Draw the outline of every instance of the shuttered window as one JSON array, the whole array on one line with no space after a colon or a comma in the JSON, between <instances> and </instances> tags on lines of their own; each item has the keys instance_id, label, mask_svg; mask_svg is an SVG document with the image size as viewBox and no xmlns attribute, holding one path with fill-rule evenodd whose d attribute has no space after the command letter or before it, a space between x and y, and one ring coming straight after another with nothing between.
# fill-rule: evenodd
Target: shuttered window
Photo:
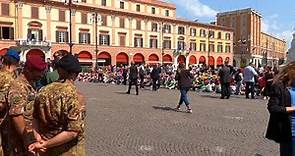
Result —
<instances>
[{"instance_id":1,"label":"shuttered window","mask_svg":"<svg viewBox=\"0 0 295 156\"><path fill-rule=\"evenodd\" d=\"M125 47L126 45L126 35L124 34L120 34L119 37L120 46Z\"/></svg>"},{"instance_id":2,"label":"shuttered window","mask_svg":"<svg viewBox=\"0 0 295 156\"><path fill-rule=\"evenodd\" d=\"M110 45L109 42L110 38L109 40L110 36L106 34L100 34L99 37L100 45Z\"/></svg>"},{"instance_id":3,"label":"shuttered window","mask_svg":"<svg viewBox=\"0 0 295 156\"><path fill-rule=\"evenodd\" d=\"M120 28L125 28L125 19L124 18L120 18Z\"/></svg>"},{"instance_id":4,"label":"shuttered window","mask_svg":"<svg viewBox=\"0 0 295 156\"><path fill-rule=\"evenodd\" d=\"M81 23L83 24L87 24L87 14L85 13L81 13Z\"/></svg>"},{"instance_id":5,"label":"shuttered window","mask_svg":"<svg viewBox=\"0 0 295 156\"><path fill-rule=\"evenodd\" d=\"M61 10L59 10L59 21L64 22L65 22L65 11Z\"/></svg>"},{"instance_id":6,"label":"shuttered window","mask_svg":"<svg viewBox=\"0 0 295 156\"><path fill-rule=\"evenodd\" d=\"M140 36L136 36L134 39L134 47L139 47L137 48L142 47L143 47L143 38Z\"/></svg>"},{"instance_id":7,"label":"shuttered window","mask_svg":"<svg viewBox=\"0 0 295 156\"><path fill-rule=\"evenodd\" d=\"M37 7L31 7L31 18L35 19L39 19L39 8Z\"/></svg>"},{"instance_id":8,"label":"shuttered window","mask_svg":"<svg viewBox=\"0 0 295 156\"><path fill-rule=\"evenodd\" d=\"M61 43L67 43L68 41L68 32L66 31L56 31L56 42Z\"/></svg>"},{"instance_id":9,"label":"shuttered window","mask_svg":"<svg viewBox=\"0 0 295 156\"><path fill-rule=\"evenodd\" d=\"M79 33L79 43L90 44L90 33Z\"/></svg>"},{"instance_id":10,"label":"shuttered window","mask_svg":"<svg viewBox=\"0 0 295 156\"><path fill-rule=\"evenodd\" d=\"M14 28L12 27L0 27L0 39L8 39L6 40L10 39L14 39Z\"/></svg>"},{"instance_id":11,"label":"shuttered window","mask_svg":"<svg viewBox=\"0 0 295 156\"><path fill-rule=\"evenodd\" d=\"M1 3L1 15L4 16L9 16L9 4L5 3Z\"/></svg>"},{"instance_id":12,"label":"shuttered window","mask_svg":"<svg viewBox=\"0 0 295 156\"><path fill-rule=\"evenodd\" d=\"M102 22L101 25L103 26L107 26L107 16L106 15L102 15L101 18Z\"/></svg>"}]
</instances>

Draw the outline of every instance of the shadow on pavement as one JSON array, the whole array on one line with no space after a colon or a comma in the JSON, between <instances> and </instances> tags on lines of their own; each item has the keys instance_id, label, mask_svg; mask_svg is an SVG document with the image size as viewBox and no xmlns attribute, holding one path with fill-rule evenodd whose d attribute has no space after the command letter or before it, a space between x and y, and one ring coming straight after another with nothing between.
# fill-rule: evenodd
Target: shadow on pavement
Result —
<instances>
[{"instance_id":1,"label":"shadow on pavement","mask_svg":"<svg viewBox=\"0 0 295 156\"><path fill-rule=\"evenodd\" d=\"M118 92L113 92L117 94L121 94L130 95L125 92L127 91L122 92L121 90L121 92L117 91Z\"/></svg>"}]
</instances>

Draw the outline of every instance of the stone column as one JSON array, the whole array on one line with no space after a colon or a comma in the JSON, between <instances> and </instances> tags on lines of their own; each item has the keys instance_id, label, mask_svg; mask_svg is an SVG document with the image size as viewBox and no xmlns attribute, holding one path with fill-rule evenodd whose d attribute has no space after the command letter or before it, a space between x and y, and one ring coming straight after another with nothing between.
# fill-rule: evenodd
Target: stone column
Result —
<instances>
[{"instance_id":1,"label":"stone column","mask_svg":"<svg viewBox=\"0 0 295 156\"><path fill-rule=\"evenodd\" d=\"M177 28L176 24L173 24L173 28L172 33L173 33L172 42L172 49L177 49Z\"/></svg>"},{"instance_id":2,"label":"stone column","mask_svg":"<svg viewBox=\"0 0 295 156\"><path fill-rule=\"evenodd\" d=\"M115 15L112 15L111 17L112 21L111 19L112 23L112 35L111 33L112 37L112 42L111 46L115 46L116 43L115 42L116 31L115 30L115 23L116 25L115 21L116 17L115 19Z\"/></svg>"},{"instance_id":3,"label":"stone column","mask_svg":"<svg viewBox=\"0 0 295 156\"><path fill-rule=\"evenodd\" d=\"M148 21L146 18L144 21L145 28L144 29L144 43L143 47L145 48L149 48L148 39L148 32L147 34L148 30Z\"/></svg>"},{"instance_id":4,"label":"stone column","mask_svg":"<svg viewBox=\"0 0 295 156\"><path fill-rule=\"evenodd\" d=\"M76 10L72 9L72 14L69 16L71 16L72 24L72 42L75 43L76 43L77 36L76 31L76 19L75 14L76 16Z\"/></svg>"},{"instance_id":5,"label":"stone column","mask_svg":"<svg viewBox=\"0 0 295 156\"><path fill-rule=\"evenodd\" d=\"M28 36L23 36L23 21L22 23L23 15L23 4L25 3L21 2L17 2L19 3L16 3L17 15L16 30L15 30L17 38L18 39L26 39L27 37Z\"/></svg>"},{"instance_id":6,"label":"stone column","mask_svg":"<svg viewBox=\"0 0 295 156\"><path fill-rule=\"evenodd\" d=\"M51 41L51 31L52 33L51 26L51 11L52 7L50 6L46 6L45 9L46 9L46 13L47 27L47 32L46 39L47 41Z\"/></svg>"},{"instance_id":7,"label":"stone column","mask_svg":"<svg viewBox=\"0 0 295 156\"><path fill-rule=\"evenodd\" d=\"M133 42L132 35L132 24L133 18L131 17L128 18L129 22L129 46L132 47L132 40Z\"/></svg>"}]
</instances>

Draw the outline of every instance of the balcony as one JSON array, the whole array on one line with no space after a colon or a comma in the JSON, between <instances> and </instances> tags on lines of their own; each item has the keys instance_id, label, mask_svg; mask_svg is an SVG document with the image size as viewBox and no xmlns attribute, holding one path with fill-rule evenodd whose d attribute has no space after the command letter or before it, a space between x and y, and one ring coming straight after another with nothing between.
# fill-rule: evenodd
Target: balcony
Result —
<instances>
[{"instance_id":1,"label":"balcony","mask_svg":"<svg viewBox=\"0 0 295 156\"><path fill-rule=\"evenodd\" d=\"M52 45L50 41L42 41L26 40L17 40L16 43L16 45L20 47L22 50L26 50L30 49L37 48L41 49L45 51L49 51L50 50Z\"/></svg>"}]
</instances>

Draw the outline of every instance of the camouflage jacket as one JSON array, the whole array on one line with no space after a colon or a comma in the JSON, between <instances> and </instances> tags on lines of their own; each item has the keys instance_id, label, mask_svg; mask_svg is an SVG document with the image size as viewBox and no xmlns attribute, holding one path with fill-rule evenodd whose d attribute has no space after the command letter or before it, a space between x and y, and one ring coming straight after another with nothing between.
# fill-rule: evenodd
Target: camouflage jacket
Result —
<instances>
[{"instance_id":1,"label":"camouflage jacket","mask_svg":"<svg viewBox=\"0 0 295 156\"><path fill-rule=\"evenodd\" d=\"M9 114L10 119L14 116L22 115L24 117L25 123L25 128L27 132L32 132L33 111L33 107L36 93L34 89L24 76L24 75L21 74L11 83L9 91L7 97L9 108L8 114ZM11 121L9 123L10 125L9 132L8 136L10 137L8 144L9 144L13 147L14 151L12 152L18 151L12 155L19 155L26 155L27 151L26 147L30 142L33 138L32 137L28 138L27 139L27 135L21 136L20 136L16 133L16 129L13 127L15 127Z\"/></svg>"},{"instance_id":2,"label":"camouflage jacket","mask_svg":"<svg viewBox=\"0 0 295 156\"><path fill-rule=\"evenodd\" d=\"M7 97L11 82L16 78L16 75L14 73L10 73L6 71L0 71L0 129L1 133L0 140L0 156L4 155L3 151L6 153L9 151L9 144L3 144L2 146L2 142L8 142L9 137L7 135L9 131L8 124L8 110L9 108L7 102ZM2 148L3 146L3 149Z\"/></svg>"},{"instance_id":3,"label":"camouflage jacket","mask_svg":"<svg viewBox=\"0 0 295 156\"><path fill-rule=\"evenodd\" d=\"M67 143L59 146L48 149L46 153L40 155L50 155L75 156L85 156L84 129L84 119L83 114L85 114L84 103L81 103L81 95L78 95L76 87L69 81L64 82L55 82L48 85L42 88L38 94L35 103L34 118L38 123L38 130L40 134L43 139L48 140L54 137L60 133L64 131L74 131L79 133L78 137Z\"/></svg>"}]
</instances>

